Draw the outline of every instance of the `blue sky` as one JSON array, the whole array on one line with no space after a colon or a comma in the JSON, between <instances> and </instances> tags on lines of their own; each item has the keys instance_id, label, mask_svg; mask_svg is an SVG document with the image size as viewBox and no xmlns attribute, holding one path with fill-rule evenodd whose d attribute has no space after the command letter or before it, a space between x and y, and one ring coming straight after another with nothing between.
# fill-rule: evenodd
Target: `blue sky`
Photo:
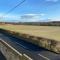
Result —
<instances>
[{"instance_id":1,"label":"blue sky","mask_svg":"<svg viewBox=\"0 0 60 60\"><path fill-rule=\"evenodd\" d=\"M49 19L51 19L51 20L55 20L56 22L58 20L60 21L60 0L26 0L21 6L19 6L13 11L11 13L5 15L6 12L8 12L12 8L17 5L19 2L21 2L22 0L2 0L0 1L0 17L3 16L5 17L2 19L2 18L0 18L0 21L15 21L16 23L17 21L22 21L23 23L24 21L28 21L29 22L29 21L44 21ZM4 15L5 15L5 16Z\"/></svg>"}]
</instances>

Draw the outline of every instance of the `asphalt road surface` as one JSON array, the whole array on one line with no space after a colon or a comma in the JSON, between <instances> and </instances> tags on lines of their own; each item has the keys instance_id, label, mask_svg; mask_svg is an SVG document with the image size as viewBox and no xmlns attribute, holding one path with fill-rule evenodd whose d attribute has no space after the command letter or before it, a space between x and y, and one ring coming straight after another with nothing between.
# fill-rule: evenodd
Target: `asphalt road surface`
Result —
<instances>
[{"instance_id":1,"label":"asphalt road surface","mask_svg":"<svg viewBox=\"0 0 60 60\"><path fill-rule=\"evenodd\" d=\"M60 60L60 54L57 54L46 49L40 47L31 43L24 41L24 39L19 39L13 36L6 34L5 34L1 32L0 35L0 39L4 40L6 42L16 49L18 51L21 53L24 52L22 53L26 54L34 60Z\"/></svg>"},{"instance_id":2,"label":"asphalt road surface","mask_svg":"<svg viewBox=\"0 0 60 60\"><path fill-rule=\"evenodd\" d=\"M6 60L5 56L0 52L0 60Z\"/></svg>"}]
</instances>

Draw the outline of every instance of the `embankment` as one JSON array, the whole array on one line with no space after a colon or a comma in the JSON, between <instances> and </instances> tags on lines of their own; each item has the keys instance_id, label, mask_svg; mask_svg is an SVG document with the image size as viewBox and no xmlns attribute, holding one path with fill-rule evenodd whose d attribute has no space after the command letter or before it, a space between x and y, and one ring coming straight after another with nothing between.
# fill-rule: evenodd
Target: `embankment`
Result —
<instances>
[{"instance_id":1,"label":"embankment","mask_svg":"<svg viewBox=\"0 0 60 60\"><path fill-rule=\"evenodd\" d=\"M60 53L60 41L52 40L54 39L49 39L42 37L40 37L32 36L28 34L24 34L12 31L8 30L0 29L0 32L4 32L5 34L9 34L15 36L15 37L24 39L26 41L30 42L39 46L47 49L54 52L59 53Z\"/></svg>"}]
</instances>

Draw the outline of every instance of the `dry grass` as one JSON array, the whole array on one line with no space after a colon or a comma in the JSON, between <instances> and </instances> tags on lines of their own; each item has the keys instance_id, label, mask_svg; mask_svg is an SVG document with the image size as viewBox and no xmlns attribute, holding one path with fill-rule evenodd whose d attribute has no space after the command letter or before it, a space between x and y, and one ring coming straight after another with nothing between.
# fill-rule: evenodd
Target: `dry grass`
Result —
<instances>
[{"instance_id":1,"label":"dry grass","mask_svg":"<svg viewBox=\"0 0 60 60\"><path fill-rule=\"evenodd\" d=\"M35 36L47 38L52 39L56 39L54 40L60 41L60 27L54 26L34 26L22 25L11 25L7 24L9 25L0 25L0 29L1 28L9 30L14 31L21 33L29 34Z\"/></svg>"}]
</instances>

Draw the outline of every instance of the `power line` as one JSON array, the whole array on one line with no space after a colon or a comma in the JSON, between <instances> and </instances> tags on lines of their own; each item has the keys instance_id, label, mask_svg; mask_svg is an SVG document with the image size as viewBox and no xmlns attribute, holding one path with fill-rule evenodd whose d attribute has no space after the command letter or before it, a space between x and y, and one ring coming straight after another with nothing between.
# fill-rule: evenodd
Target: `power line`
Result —
<instances>
[{"instance_id":1,"label":"power line","mask_svg":"<svg viewBox=\"0 0 60 60\"><path fill-rule=\"evenodd\" d=\"M19 3L8 11L6 14L8 14L14 10L16 8L25 2L27 0L23 0L23 1Z\"/></svg>"},{"instance_id":2,"label":"power line","mask_svg":"<svg viewBox=\"0 0 60 60\"><path fill-rule=\"evenodd\" d=\"M7 12L7 14L11 12L16 8L25 2L27 0L23 0L23 1L19 3Z\"/></svg>"}]
</instances>

